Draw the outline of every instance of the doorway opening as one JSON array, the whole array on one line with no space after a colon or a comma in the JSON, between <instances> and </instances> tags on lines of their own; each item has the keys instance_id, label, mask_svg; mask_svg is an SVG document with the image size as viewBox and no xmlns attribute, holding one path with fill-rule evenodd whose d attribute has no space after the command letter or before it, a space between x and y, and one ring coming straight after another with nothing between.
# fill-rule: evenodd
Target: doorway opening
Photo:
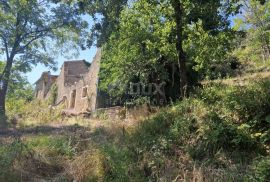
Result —
<instances>
[{"instance_id":1,"label":"doorway opening","mask_svg":"<svg viewBox=\"0 0 270 182\"><path fill-rule=\"evenodd\" d=\"M70 109L73 109L75 107L76 99L76 90L73 90L71 93L70 105Z\"/></svg>"}]
</instances>

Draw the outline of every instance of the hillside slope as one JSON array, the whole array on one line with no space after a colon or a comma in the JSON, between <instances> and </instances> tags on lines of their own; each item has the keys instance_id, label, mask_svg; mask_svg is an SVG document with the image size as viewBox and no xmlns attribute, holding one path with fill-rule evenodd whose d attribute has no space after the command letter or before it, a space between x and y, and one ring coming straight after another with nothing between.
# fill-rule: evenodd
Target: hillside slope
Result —
<instances>
[{"instance_id":1,"label":"hillside slope","mask_svg":"<svg viewBox=\"0 0 270 182\"><path fill-rule=\"evenodd\" d=\"M258 79L242 86L226 85L219 83L209 83L196 91L187 99L163 109L158 113L143 121L138 121L131 123L126 123L121 121L103 120L93 120L77 118L72 118L57 124L38 124L38 126L29 126L1 135L0 156L0 181L7 179L11 181L40 181L44 180L59 181L185 181L270 181L270 159L269 155L270 133L269 127L270 123L270 81L265 79Z\"/></svg>"}]
</instances>

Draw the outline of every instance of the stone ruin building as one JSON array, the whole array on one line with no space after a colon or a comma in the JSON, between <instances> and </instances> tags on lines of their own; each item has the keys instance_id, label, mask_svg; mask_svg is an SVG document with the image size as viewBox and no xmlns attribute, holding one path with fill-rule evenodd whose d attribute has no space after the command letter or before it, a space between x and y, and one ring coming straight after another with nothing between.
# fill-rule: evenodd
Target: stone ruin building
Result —
<instances>
[{"instance_id":1,"label":"stone ruin building","mask_svg":"<svg viewBox=\"0 0 270 182\"><path fill-rule=\"evenodd\" d=\"M36 84L35 95L37 99L43 100L47 100L54 95L54 105L56 106L61 104L65 107L65 111L76 114L93 111L99 108L105 107L104 104L104 98L98 90L99 74L101 55L101 50L98 50L91 64L83 60L67 61L62 65L61 70L59 75L51 75L50 72L44 72L35 84Z\"/></svg>"}]
</instances>

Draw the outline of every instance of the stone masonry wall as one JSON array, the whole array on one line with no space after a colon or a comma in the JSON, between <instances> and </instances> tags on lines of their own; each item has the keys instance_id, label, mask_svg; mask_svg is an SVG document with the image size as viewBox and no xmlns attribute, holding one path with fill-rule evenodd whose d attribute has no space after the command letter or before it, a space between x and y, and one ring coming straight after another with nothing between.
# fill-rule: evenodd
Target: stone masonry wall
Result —
<instances>
[{"instance_id":1,"label":"stone masonry wall","mask_svg":"<svg viewBox=\"0 0 270 182\"><path fill-rule=\"evenodd\" d=\"M98 82L99 78L98 76L100 67L101 51L102 50L98 50L96 55L93 60L90 67L84 60L76 61L68 61L63 64L60 74L55 82L57 86L57 95L56 104L63 102L65 105L65 111L73 113L78 113L88 111L92 111L96 109L98 93ZM36 89L42 91L42 86L44 79L42 76L36 84ZM40 97L39 94L43 95L43 92L38 92L37 96Z\"/></svg>"},{"instance_id":2,"label":"stone masonry wall","mask_svg":"<svg viewBox=\"0 0 270 182\"><path fill-rule=\"evenodd\" d=\"M41 77L36 83L35 95L37 98L43 100L41 99L46 99L48 98L50 94L49 93L51 86L56 82L57 76L51 75L50 72L45 72L43 73L42 73Z\"/></svg>"}]
</instances>

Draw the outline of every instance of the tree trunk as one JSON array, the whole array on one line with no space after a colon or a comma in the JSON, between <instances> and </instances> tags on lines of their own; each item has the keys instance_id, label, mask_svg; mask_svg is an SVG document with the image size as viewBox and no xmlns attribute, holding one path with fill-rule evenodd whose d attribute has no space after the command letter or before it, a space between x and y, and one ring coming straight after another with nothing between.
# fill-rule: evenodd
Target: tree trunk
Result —
<instances>
[{"instance_id":1,"label":"tree trunk","mask_svg":"<svg viewBox=\"0 0 270 182\"><path fill-rule=\"evenodd\" d=\"M172 5L174 9L174 13L176 24L176 33L177 39L176 46L178 57L178 64L180 75L180 94L181 98L184 98L188 83L187 84L187 79L186 60L186 56L183 49L183 20L182 18L184 13L183 12L183 8L181 4L180 0L171 0Z\"/></svg>"},{"instance_id":2,"label":"tree trunk","mask_svg":"<svg viewBox=\"0 0 270 182\"><path fill-rule=\"evenodd\" d=\"M2 85L0 89L0 117L1 121L0 119L0 125L2 122L6 122L4 120L4 118L6 118L5 114L6 114L5 104L7 91L10 77L11 71L13 60L13 58L9 58L6 65L2 76L2 80L0 80L2 82L1 86Z\"/></svg>"}]
</instances>

